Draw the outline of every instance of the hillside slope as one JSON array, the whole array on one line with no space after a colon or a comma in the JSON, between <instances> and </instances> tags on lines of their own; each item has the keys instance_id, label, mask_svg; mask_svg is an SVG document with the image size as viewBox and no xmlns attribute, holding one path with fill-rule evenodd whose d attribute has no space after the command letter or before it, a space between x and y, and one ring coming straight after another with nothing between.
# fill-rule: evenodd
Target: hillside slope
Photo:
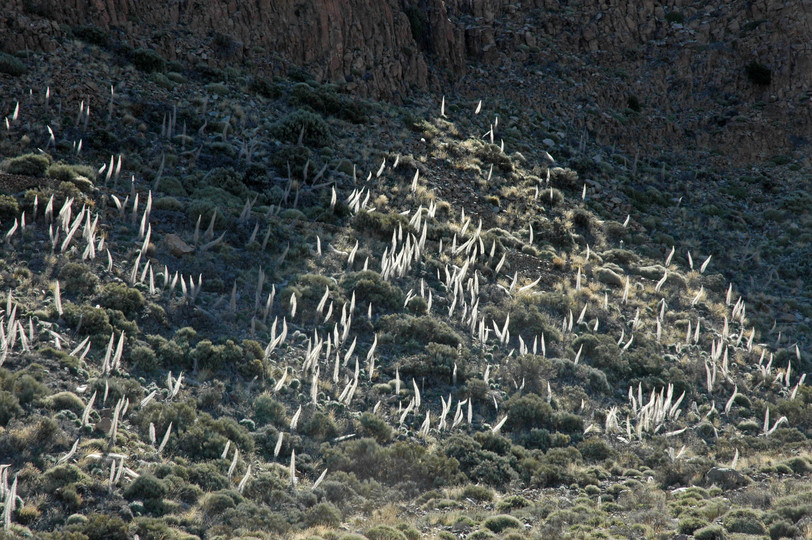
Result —
<instances>
[{"instance_id":1,"label":"hillside slope","mask_svg":"<svg viewBox=\"0 0 812 540\"><path fill-rule=\"evenodd\" d=\"M403 105L363 100L298 68L272 79L236 65L223 69L168 60L153 50L126 48L108 33L78 27L49 51L2 58L1 225L0 484L5 536L56 538L495 538L733 536L810 537L812 393L804 378L809 367L809 175L798 154L785 154L741 171L724 162L685 163L687 152L653 156L603 144L571 119L569 101L556 111L525 106L521 92L473 93L479 82L469 71L457 92L412 95ZM642 122L643 111L622 111L630 126Z\"/></svg>"}]
</instances>

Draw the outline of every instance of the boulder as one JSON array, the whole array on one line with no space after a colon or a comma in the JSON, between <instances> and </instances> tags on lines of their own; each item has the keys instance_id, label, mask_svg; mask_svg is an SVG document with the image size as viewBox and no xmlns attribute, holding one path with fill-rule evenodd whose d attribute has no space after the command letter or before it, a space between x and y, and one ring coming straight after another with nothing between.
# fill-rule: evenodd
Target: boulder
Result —
<instances>
[{"instance_id":1,"label":"boulder","mask_svg":"<svg viewBox=\"0 0 812 540\"><path fill-rule=\"evenodd\" d=\"M731 468L717 467L713 467L705 475L707 482L711 484L715 484L724 490L731 490L748 485L750 481L743 473Z\"/></svg>"},{"instance_id":2,"label":"boulder","mask_svg":"<svg viewBox=\"0 0 812 540\"><path fill-rule=\"evenodd\" d=\"M175 257L181 257L190 254L194 252L194 248L189 245L178 236L172 233L171 233L164 236L163 242L168 251Z\"/></svg>"}]
</instances>

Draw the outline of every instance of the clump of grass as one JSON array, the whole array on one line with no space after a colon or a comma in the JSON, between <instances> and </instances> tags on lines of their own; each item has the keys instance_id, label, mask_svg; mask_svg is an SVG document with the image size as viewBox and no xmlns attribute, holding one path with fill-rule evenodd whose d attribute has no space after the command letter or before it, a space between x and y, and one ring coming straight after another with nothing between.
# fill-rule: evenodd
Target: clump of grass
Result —
<instances>
[{"instance_id":1,"label":"clump of grass","mask_svg":"<svg viewBox=\"0 0 812 540\"><path fill-rule=\"evenodd\" d=\"M48 177L61 182L71 182L84 193L92 190L97 176L96 170L90 166L82 165L71 165L59 162L49 166L46 172Z\"/></svg>"},{"instance_id":2,"label":"clump of grass","mask_svg":"<svg viewBox=\"0 0 812 540\"><path fill-rule=\"evenodd\" d=\"M500 533L508 529L524 528L520 520L510 515L503 514L501 515L492 516L483 521L483 526L487 529L496 533Z\"/></svg>"},{"instance_id":3,"label":"clump of grass","mask_svg":"<svg viewBox=\"0 0 812 540\"><path fill-rule=\"evenodd\" d=\"M51 163L51 157L45 154L36 154L31 153L8 159L3 162L3 168L10 174L17 174L38 177L43 177Z\"/></svg>"},{"instance_id":4,"label":"clump of grass","mask_svg":"<svg viewBox=\"0 0 812 540\"><path fill-rule=\"evenodd\" d=\"M485 486L470 484L465 486L460 494L460 499L469 499L480 502L488 502L493 501L495 495L493 490Z\"/></svg>"},{"instance_id":5,"label":"clump of grass","mask_svg":"<svg viewBox=\"0 0 812 540\"><path fill-rule=\"evenodd\" d=\"M326 121L318 114L300 109L283 117L271 126L271 134L284 143L296 144L301 137L302 143L307 146L319 148L329 145L332 140L332 136L330 128Z\"/></svg>"}]
</instances>

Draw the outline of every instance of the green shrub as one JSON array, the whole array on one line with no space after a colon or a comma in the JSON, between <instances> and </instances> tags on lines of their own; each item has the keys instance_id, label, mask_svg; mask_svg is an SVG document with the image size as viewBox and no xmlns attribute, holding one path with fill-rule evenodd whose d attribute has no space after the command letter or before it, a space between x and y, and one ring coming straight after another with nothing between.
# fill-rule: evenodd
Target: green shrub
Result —
<instances>
[{"instance_id":1,"label":"green shrub","mask_svg":"<svg viewBox=\"0 0 812 540\"><path fill-rule=\"evenodd\" d=\"M91 182L91 187L97 176L97 171L92 167L84 165L72 165L61 162L57 162L49 166L46 172L48 177L61 182L76 182L79 178L84 178Z\"/></svg>"},{"instance_id":2,"label":"green shrub","mask_svg":"<svg viewBox=\"0 0 812 540\"><path fill-rule=\"evenodd\" d=\"M561 382L579 386L589 391L606 395L610 395L612 391L604 372L591 366L579 363L575 365L570 359L552 358L551 363L555 376Z\"/></svg>"},{"instance_id":3,"label":"green shrub","mask_svg":"<svg viewBox=\"0 0 812 540\"><path fill-rule=\"evenodd\" d=\"M26 405L32 402L37 398L41 397L48 394L48 388L31 375L27 373L23 373L15 378L12 388L14 394L21 405Z\"/></svg>"},{"instance_id":4,"label":"green shrub","mask_svg":"<svg viewBox=\"0 0 812 540\"><path fill-rule=\"evenodd\" d=\"M544 334L547 345L560 341L560 332L556 327L549 314L541 311L536 303L540 301L541 297L526 295L519 295L514 302L510 312L511 318L509 328L512 334L528 336L539 336ZM504 322L505 316L496 316L497 323ZM567 314L568 309L561 314ZM485 309L485 313L492 313Z\"/></svg>"},{"instance_id":5,"label":"green shrub","mask_svg":"<svg viewBox=\"0 0 812 540\"><path fill-rule=\"evenodd\" d=\"M546 219L542 220L538 220L534 222L535 239L537 243L544 244L549 244L558 249L568 249L574 245L574 240L566 222L559 218L552 221ZM545 203L549 200L549 188L539 196L539 200ZM560 195L560 200L564 198L559 190L552 188L554 195L554 201L559 200L556 195Z\"/></svg>"},{"instance_id":6,"label":"green shrub","mask_svg":"<svg viewBox=\"0 0 812 540\"><path fill-rule=\"evenodd\" d=\"M767 530L762 522L758 513L751 509L735 509L727 513L723 519L723 525L729 532L756 535L763 535L767 534Z\"/></svg>"},{"instance_id":7,"label":"green shrub","mask_svg":"<svg viewBox=\"0 0 812 540\"><path fill-rule=\"evenodd\" d=\"M724 540L725 536L724 529L718 525L712 524L694 531L693 537L697 540Z\"/></svg>"},{"instance_id":8,"label":"green shrub","mask_svg":"<svg viewBox=\"0 0 812 540\"><path fill-rule=\"evenodd\" d=\"M15 395L10 392L4 390L0 390L0 427L5 427L12 418L22 413L22 409L19 405L19 401Z\"/></svg>"},{"instance_id":9,"label":"green shrub","mask_svg":"<svg viewBox=\"0 0 812 540\"><path fill-rule=\"evenodd\" d=\"M18 201L14 197L7 195L0 195L0 221L5 222L12 222L20 214Z\"/></svg>"},{"instance_id":10,"label":"green shrub","mask_svg":"<svg viewBox=\"0 0 812 540\"><path fill-rule=\"evenodd\" d=\"M614 452L610 446L602 439L598 437L592 437L579 443L578 448L584 458L585 459L593 462L602 461L612 456Z\"/></svg>"},{"instance_id":11,"label":"green shrub","mask_svg":"<svg viewBox=\"0 0 812 540\"><path fill-rule=\"evenodd\" d=\"M465 388L467 396L477 400L484 400L489 397L490 389L488 383L481 379L476 378L467 379Z\"/></svg>"},{"instance_id":12,"label":"green shrub","mask_svg":"<svg viewBox=\"0 0 812 540\"><path fill-rule=\"evenodd\" d=\"M178 448L188 457L196 459L215 459L219 458L228 439L238 446L243 454L254 450L254 440L246 428L230 417L222 417L216 420L206 413L201 413L195 423L184 433L179 437Z\"/></svg>"},{"instance_id":13,"label":"green shrub","mask_svg":"<svg viewBox=\"0 0 812 540\"><path fill-rule=\"evenodd\" d=\"M26 73L27 69L21 60L13 56L6 53L0 52L0 73L2 73L13 76L20 76Z\"/></svg>"},{"instance_id":14,"label":"green shrub","mask_svg":"<svg viewBox=\"0 0 812 540\"><path fill-rule=\"evenodd\" d=\"M296 110L273 124L271 128L271 134L282 142L296 145L303 130L302 141L304 145L319 148L329 145L333 139L329 126L320 115L304 110Z\"/></svg>"},{"instance_id":15,"label":"green shrub","mask_svg":"<svg viewBox=\"0 0 812 540\"><path fill-rule=\"evenodd\" d=\"M413 482L417 485L430 487L447 483L457 477L458 469L456 460L450 459L443 455L411 442L398 442L386 448L380 446L371 437L343 442L335 447L323 448L323 456L327 468L332 471L342 471L355 474L361 479L372 479L389 484L405 482Z\"/></svg>"},{"instance_id":16,"label":"green shrub","mask_svg":"<svg viewBox=\"0 0 812 540\"><path fill-rule=\"evenodd\" d=\"M494 498L494 492L489 487L474 484L470 484L464 487L460 495L460 499L470 499L477 502L491 502Z\"/></svg>"},{"instance_id":17,"label":"green shrub","mask_svg":"<svg viewBox=\"0 0 812 540\"><path fill-rule=\"evenodd\" d=\"M498 511L505 512L528 507L532 505L531 501L524 497L519 495L512 495L504 498L497 503L496 508Z\"/></svg>"},{"instance_id":18,"label":"green shrub","mask_svg":"<svg viewBox=\"0 0 812 540\"><path fill-rule=\"evenodd\" d=\"M426 315L418 317L394 314L382 317L379 322L381 329L399 338L399 342L411 348L422 348L424 344L432 342L456 347L462 342L462 338L444 322L436 319L430 315Z\"/></svg>"},{"instance_id":19,"label":"green shrub","mask_svg":"<svg viewBox=\"0 0 812 540\"><path fill-rule=\"evenodd\" d=\"M60 286L63 293L83 295L92 294L96 289L100 279L93 273L89 266L80 263L66 262L59 271Z\"/></svg>"},{"instance_id":20,"label":"green shrub","mask_svg":"<svg viewBox=\"0 0 812 540\"><path fill-rule=\"evenodd\" d=\"M403 293L399 288L386 281L376 272L368 270L359 272L349 273L342 278L341 284L347 296L351 296L354 290L356 297L356 306L365 307L370 301L375 309L396 310L403 305Z\"/></svg>"},{"instance_id":21,"label":"green shrub","mask_svg":"<svg viewBox=\"0 0 812 540\"><path fill-rule=\"evenodd\" d=\"M162 56L152 49L140 48L132 51L130 55L130 60L139 70L150 73L153 72L161 72L165 70L166 66L166 61Z\"/></svg>"},{"instance_id":22,"label":"green shrub","mask_svg":"<svg viewBox=\"0 0 812 540\"><path fill-rule=\"evenodd\" d=\"M802 536L800 529L795 525L786 520L780 519L771 523L769 529L769 533L772 540L777 540L780 538L798 538Z\"/></svg>"},{"instance_id":23,"label":"green shrub","mask_svg":"<svg viewBox=\"0 0 812 540\"><path fill-rule=\"evenodd\" d=\"M225 489L231 485L229 479L219 471L219 467L213 463L198 463L188 467L188 476L189 482L194 484L206 491L220 490Z\"/></svg>"},{"instance_id":24,"label":"green shrub","mask_svg":"<svg viewBox=\"0 0 812 540\"><path fill-rule=\"evenodd\" d=\"M465 379L464 363L460 361L461 357L457 348L437 343L431 342L425 346L425 353L419 355L404 357L400 364L400 371L402 375L418 379L425 378L425 383L429 385L442 385L451 383L454 370L457 364L457 383L463 383Z\"/></svg>"},{"instance_id":25,"label":"green shrub","mask_svg":"<svg viewBox=\"0 0 812 540\"><path fill-rule=\"evenodd\" d=\"M367 530L363 535L369 540L408 540L406 536L400 531L392 527L384 525L378 525Z\"/></svg>"},{"instance_id":26,"label":"green shrub","mask_svg":"<svg viewBox=\"0 0 812 540\"><path fill-rule=\"evenodd\" d=\"M491 450L484 449L479 442L464 434L458 434L451 437L445 442L443 450L446 456L458 462L460 470L473 482L483 483L502 488L512 482L517 476L516 472L512 469L509 458L503 457ZM481 439L491 447L501 450L502 444L498 439L487 439Z\"/></svg>"},{"instance_id":27,"label":"green shrub","mask_svg":"<svg viewBox=\"0 0 812 540\"><path fill-rule=\"evenodd\" d=\"M243 356L242 348L231 340L227 340L225 344L219 345L215 345L209 340L201 340L190 353L190 357L198 368L206 369L214 371L231 366L235 366L242 360Z\"/></svg>"},{"instance_id":28,"label":"green shrub","mask_svg":"<svg viewBox=\"0 0 812 540\"><path fill-rule=\"evenodd\" d=\"M324 502L316 505L308 510L305 516L305 522L309 527L316 526L336 527L341 524L342 518L341 512L332 504L328 502Z\"/></svg>"},{"instance_id":29,"label":"green shrub","mask_svg":"<svg viewBox=\"0 0 812 540\"><path fill-rule=\"evenodd\" d=\"M128 318L132 318L136 316L145 305L145 301L143 295L139 290L130 287L123 283L113 282L103 286L100 292L97 300L102 307L119 310L123 312Z\"/></svg>"},{"instance_id":30,"label":"green shrub","mask_svg":"<svg viewBox=\"0 0 812 540\"><path fill-rule=\"evenodd\" d=\"M105 514L95 513L88 515L83 527L82 532L88 540L128 540L128 527L121 518Z\"/></svg>"},{"instance_id":31,"label":"green shrub","mask_svg":"<svg viewBox=\"0 0 812 540\"><path fill-rule=\"evenodd\" d=\"M500 533L507 529L514 528L523 528L522 522L510 515L503 514L501 515L491 516L482 523L484 527L496 533Z\"/></svg>"},{"instance_id":32,"label":"green shrub","mask_svg":"<svg viewBox=\"0 0 812 540\"><path fill-rule=\"evenodd\" d=\"M51 163L51 157L45 154L36 154L30 153L5 160L4 163L5 170L10 174L15 174L39 177L44 176L47 169Z\"/></svg>"},{"instance_id":33,"label":"green shrub","mask_svg":"<svg viewBox=\"0 0 812 540\"><path fill-rule=\"evenodd\" d=\"M526 354L528 355L522 355L511 361L507 367L508 373L511 378L516 381L525 381L525 392L541 395L546 392L546 384L554 374L550 360L540 355Z\"/></svg>"},{"instance_id":34,"label":"green shrub","mask_svg":"<svg viewBox=\"0 0 812 540\"><path fill-rule=\"evenodd\" d=\"M302 178L304 173L304 168L307 164L309 173L312 176L314 170L320 169L320 162L314 152L305 146L296 146L297 139L291 144L283 144L275 148L273 152L270 156L270 165L283 177L288 177L288 171L289 169L291 178ZM279 199L284 192L279 190L278 195Z\"/></svg>"},{"instance_id":35,"label":"green shrub","mask_svg":"<svg viewBox=\"0 0 812 540\"><path fill-rule=\"evenodd\" d=\"M532 428L541 428L552 429L552 423L553 411L552 406L536 394L528 394L523 396L513 396L507 403L508 418L507 423L512 429L519 430L528 430Z\"/></svg>"},{"instance_id":36,"label":"green shrub","mask_svg":"<svg viewBox=\"0 0 812 540\"><path fill-rule=\"evenodd\" d=\"M256 74L252 79L249 85L249 90L259 96L271 99L275 99L281 96L282 90L279 85L272 80Z\"/></svg>"},{"instance_id":37,"label":"green shrub","mask_svg":"<svg viewBox=\"0 0 812 540\"><path fill-rule=\"evenodd\" d=\"M363 123L366 119L366 114L362 106L346 96L340 95L336 86L332 85L325 85L314 87L306 83L299 83L294 86L291 92L291 103L308 106L318 112L334 116L358 124Z\"/></svg>"},{"instance_id":38,"label":"green shrub","mask_svg":"<svg viewBox=\"0 0 812 540\"><path fill-rule=\"evenodd\" d=\"M286 410L284 406L278 402L269 394L265 393L257 397L254 403L255 419L262 425L267 424L280 425L285 421Z\"/></svg>"},{"instance_id":39,"label":"green shrub","mask_svg":"<svg viewBox=\"0 0 812 540\"><path fill-rule=\"evenodd\" d=\"M510 172L514 170L514 166L509 156L503 152L499 146L495 144L483 143L477 140L476 145L477 147L474 152L474 155L484 163L494 165L500 170L504 172Z\"/></svg>"},{"instance_id":40,"label":"green shrub","mask_svg":"<svg viewBox=\"0 0 812 540\"><path fill-rule=\"evenodd\" d=\"M614 381L620 380L628 375L629 371L628 361L623 358L620 348L612 337L606 334L583 334L573 341L571 348L576 351L583 346L581 358L590 365L602 371Z\"/></svg>"},{"instance_id":41,"label":"green shrub","mask_svg":"<svg viewBox=\"0 0 812 540\"><path fill-rule=\"evenodd\" d=\"M556 430L560 432L569 434L573 436L577 435L579 436L583 433L584 427L582 418L576 414L563 411L559 412L556 412L553 417L553 425Z\"/></svg>"},{"instance_id":42,"label":"green shrub","mask_svg":"<svg viewBox=\"0 0 812 540\"><path fill-rule=\"evenodd\" d=\"M678 528L679 534L692 535L697 530L710 525L708 521L698 517L690 516L679 520Z\"/></svg>"},{"instance_id":43,"label":"green shrub","mask_svg":"<svg viewBox=\"0 0 812 540\"><path fill-rule=\"evenodd\" d=\"M397 213L385 213L377 211L371 211L361 210L353 218L351 224L353 228L357 231L366 233L382 241L390 241L394 232L399 230L402 227L404 234L414 232L406 217Z\"/></svg>"},{"instance_id":44,"label":"green shrub","mask_svg":"<svg viewBox=\"0 0 812 540\"><path fill-rule=\"evenodd\" d=\"M406 305L406 309L407 309L413 314L418 315L422 315L427 313L428 305L427 301L423 298L419 296L415 296L410 299Z\"/></svg>"},{"instance_id":45,"label":"green shrub","mask_svg":"<svg viewBox=\"0 0 812 540\"><path fill-rule=\"evenodd\" d=\"M385 420L370 412L363 412L359 420L363 430L363 434L367 436L372 437L379 443L383 443L387 442L391 439L393 430L386 422Z\"/></svg>"},{"instance_id":46,"label":"green shrub","mask_svg":"<svg viewBox=\"0 0 812 540\"><path fill-rule=\"evenodd\" d=\"M125 490L124 497L129 500L138 500L161 499L167 494L167 488L163 482L152 475L146 474L142 474Z\"/></svg>"},{"instance_id":47,"label":"green shrub","mask_svg":"<svg viewBox=\"0 0 812 540\"><path fill-rule=\"evenodd\" d=\"M78 415L83 411L85 405L79 397L72 392L66 391L62 391L48 396L42 400L44 405L56 411L69 410Z\"/></svg>"},{"instance_id":48,"label":"green shrub","mask_svg":"<svg viewBox=\"0 0 812 540\"><path fill-rule=\"evenodd\" d=\"M41 481L42 488L49 492L54 492L70 484L85 483L90 481L90 478L79 469L76 465L70 464L58 465L47 470L42 474Z\"/></svg>"},{"instance_id":49,"label":"green shrub","mask_svg":"<svg viewBox=\"0 0 812 540\"><path fill-rule=\"evenodd\" d=\"M329 439L335 438L338 434L338 429L333 419L329 416L317 410L303 426L302 432L315 440L319 442Z\"/></svg>"},{"instance_id":50,"label":"green shrub","mask_svg":"<svg viewBox=\"0 0 812 540\"><path fill-rule=\"evenodd\" d=\"M466 540L492 540L498 537L488 530L477 530L466 536Z\"/></svg>"},{"instance_id":51,"label":"green shrub","mask_svg":"<svg viewBox=\"0 0 812 540\"><path fill-rule=\"evenodd\" d=\"M222 491L220 491L207 496L202 505L202 510L207 517L213 517L223 513L225 511L231 509L236 508L236 504L232 497Z\"/></svg>"},{"instance_id":52,"label":"green shrub","mask_svg":"<svg viewBox=\"0 0 812 540\"><path fill-rule=\"evenodd\" d=\"M473 439L480 444L483 450L489 451L501 456L506 456L510 454L511 448L511 443L509 439L497 433L494 433L489 430L475 433Z\"/></svg>"},{"instance_id":53,"label":"green shrub","mask_svg":"<svg viewBox=\"0 0 812 540\"><path fill-rule=\"evenodd\" d=\"M812 464L810 464L809 460L804 458L800 456L797 456L784 461L785 462L780 463L791 469L793 473L798 474L804 475L809 474L812 470Z\"/></svg>"},{"instance_id":54,"label":"green shrub","mask_svg":"<svg viewBox=\"0 0 812 540\"><path fill-rule=\"evenodd\" d=\"M157 368L160 364L158 358L153 349L148 346L141 345L133 348L130 354L130 361L142 371L149 372Z\"/></svg>"},{"instance_id":55,"label":"green shrub","mask_svg":"<svg viewBox=\"0 0 812 540\"><path fill-rule=\"evenodd\" d=\"M537 449L545 451L552 446L552 438L549 431L547 429L531 428L529 432L520 434L517 439L518 443L527 448Z\"/></svg>"},{"instance_id":56,"label":"green shrub","mask_svg":"<svg viewBox=\"0 0 812 540\"><path fill-rule=\"evenodd\" d=\"M109 336L113 330L108 314L103 308L96 308L86 304L81 305L77 305L70 302L63 302L63 318L68 325L75 330L91 336L100 334L104 336Z\"/></svg>"}]
</instances>

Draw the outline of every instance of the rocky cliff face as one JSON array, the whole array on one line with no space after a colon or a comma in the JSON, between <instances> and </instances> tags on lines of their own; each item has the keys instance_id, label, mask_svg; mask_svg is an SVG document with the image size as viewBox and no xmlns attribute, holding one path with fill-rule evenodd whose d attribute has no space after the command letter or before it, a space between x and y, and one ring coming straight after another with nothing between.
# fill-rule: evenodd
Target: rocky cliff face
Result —
<instances>
[{"instance_id":1,"label":"rocky cliff face","mask_svg":"<svg viewBox=\"0 0 812 540\"><path fill-rule=\"evenodd\" d=\"M289 1L275 0L236 1L232 0L180 0L171 2L131 0L13 0L4 8L0 8L0 27L4 27L3 49L15 51L27 48L49 50L63 31L57 23L71 25L91 24L116 31L133 46L150 46L170 60L201 62L222 66L234 62L249 62L259 70L280 71L293 64L305 67L318 79L349 83L349 90L365 95L387 98L415 89L427 89L429 80L427 64L424 57L415 45L409 19L396 1L366 0ZM437 47L438 55L444 58L453 56L447 48ZM436 21L432 27L439 36L443 21ZM454 69L462 69L462 59L458 53Z\"/></svg>"},{"instance_id":2,"label":"rocky cliff face","mask_svg":"<svg viewBox=\"0 0 812 540\"><path fill-rule=\"evenodd\" d=\"M513 76L518 82L498 91L520 102L537 103L541 98L558 103L550 112L569 113L578 128L625 145L635 145L642 132L646 141L661 144L679 135L698 147L720 141L727 149L749 155L763 149L764 140L790 146L809 137L812 88L812 1L738 0L731 2L700 2L687 0L609 2L605 0L306 0L171 0L7 0L0 10L0 43L5 50L51 49L66 32L66 27L89 23L107 29L132 46L151 46L169 59L222 66L241 61L262 72L285 72L290 64L306 67L317 79L345 83L347 90L365 96L396 100L416 90L441 90L456 81L474 82L462 88L485 93ZM631 97L640 102L644 113L631 131L612 112L624 111ZM756 85L746 75L745 66L752 62L770 68L770 84ZM741 114L742 103L759 103L758 114ZM463 78L469 65L475 65L480 76ZM582 103L582 108L567 110L569 101ZM580 114L594 106L598 114Z\"/></svg>"}]
</instances>

